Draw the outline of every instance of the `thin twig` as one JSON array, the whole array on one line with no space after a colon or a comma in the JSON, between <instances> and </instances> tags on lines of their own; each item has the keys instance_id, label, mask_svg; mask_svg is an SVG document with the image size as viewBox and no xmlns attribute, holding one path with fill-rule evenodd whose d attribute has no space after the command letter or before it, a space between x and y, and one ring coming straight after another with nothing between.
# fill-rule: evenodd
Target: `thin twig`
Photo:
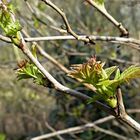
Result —
<instances>
[{"instance_id":1,"label":"thin twig","mask_svg":"<svg viewBox=\"0 0 140 140\"><path fill-rule=\"evenodd\" d=\"M50 138L55 136L59 134L59 135L73 133L78 133L83 132L83 131L88 129L91 128L92 128L96 131L98 131L109 135L119 138L117 139L125 140L129 140L131 139L126 137L111 131L107 130L104 129L97 126L93 123L94 124L88 124L80 126L69 128L68 129L60 130L56 132L51 133L42 135L31 139L32 140L41 140Z\"/></svg>"},{"instance_id":2,"label":"thin twig","mask_svg":"<svg viewBox=\"0 0 140 140\"><path fill-rule=\"evenodd\" d=\"M98 41L103 41L115 43L119 44L126 43L131 43L135 45L140 45L140 40L135 39L131 38L116 37L110 36L102 36L88 35L88 37L91 39L89 40ZM68 36L64 35L66 36L54 36L42 37L38 37L26 38L24 39L28 42L39 41L45 41L60 40L75 40L76 38L71 35L66 35ZM87 35L78 35L82 40L83 38L83 40L87 38L87 36Z\"/></svg>"},{"instance_id":3,"label":"thin twig","mask_svg":"<svg viewBox=\"0 0 140 140\"><path fill-rule=\"evenodd\" d=\"M1 35L0 36L0 40L1 40L7 43L11 43L11 39L5 36Z\"/></svg>"},{"instance_id":4,"label":"thin twig","mask_svg":"<svg viewBox=\"0 0 140 140\"><path fill-rule=\"evenodd\" d=\"M109 42L117 44L123 44L128 45L133 48L134 48L134 47L130 45L134 45L136 46L135 49L140 50L140 40L139 40L132 38L115 37L111 36L98 36L90 35L87 37L91 39L89 40L98 41L102 41ZM39 37L31 37L25 38L23 39L27 42L32 42L36 41L34 42L43 41L48 41L63 40L76 40L76 38L71 35L66 35L68 36L55 36ZM11 43L11 41L8 37L1 35L0 36L0 40L7 42L7 43ZM87 36L85 35L78 35L80 38L85 39L86 39Z\"/></svg>"},{"instance_id":5,"label":"thin twig","mask_svg":"<svg viewBox=\"0 0 140 140\"><path fill-rule=\"evenodd\" d=\"M55 25L58 24L54 21L56 20L54 20L49 16L48 15L46 16L43 12L39 11L36 11L32 6L27 0L24 0L27 6L31 13L38 21L46 26L48 26L48 24L39 17L37 13L39 12L39 15L40 13L43 17L47 18L47 21L48 19L51 23L51 24ZM49 26L49 27L53 28L50 26Z\"/></svg>"},{"instance_id":6,"label":"thin twig","mask_svg":"<svg viewBox=\"0 0 140 140\"><path fill-rule=\"evenodd\" d=\"M46 120L45 123L45 124L47 128L53 132L57 132L53 127L52 128ZM59 136L61 135L56 135L59 140L64 140L63 137Z\"/></svg>"},{"instance_id":7,"label":"thin twig","mask_svg":"<svg viewBox=\"0 0 140 140\"><path fill-rule=\"evenodd\" d=\"M83 132L83 131L93 127L94 126L98 124L102 124L103 123L111 120L115 118L114 116L109 116L102 118L95 121L91 123L87 123L87 124L76 127L68 128L69 129L60 130L55 133L44 134L44 135L33 138L30 140L40 140L52 137L54 137L59 134L59 135L62 134L60 135L64 134L73 133ZM127 112L130 113L140 113L140 109L128 109ZM129 138L127 138L127 139L131 139ZM126 140L126 136L125 138Z\"/></svg>"},{"instance_id":8,"label":"thin twig","mask_svg":"<svg viewBox=\"0 0 140 140\"><path fill-rule=\"evenodd\" d=\"M127 38L129 34L126 28L124 28L124 26L116 20L107 12L105 8L102 8L99 6L98 5L94 0L86 0L88 3L94 7L102 14L112 23L120 30L121 34L121 36L127 36Z\"/></svg>"},{"instance_id":9,"label":"thin twig","mask_svg":"<svg viewBox=\"0 0 140 140\"><path fill-rule=\"evenodd\" d=\"M89 43L93 43L93 44L95 43L91 41L88 37L84 38L82 38L77 34L73 31L65 14L65 13L52 2L49 0L40 0L42 1L47 5L54 9L62 18L65 24L67 32L77 39L78 40L85 41L83 42Z\"/></svg>"}]
</instances>

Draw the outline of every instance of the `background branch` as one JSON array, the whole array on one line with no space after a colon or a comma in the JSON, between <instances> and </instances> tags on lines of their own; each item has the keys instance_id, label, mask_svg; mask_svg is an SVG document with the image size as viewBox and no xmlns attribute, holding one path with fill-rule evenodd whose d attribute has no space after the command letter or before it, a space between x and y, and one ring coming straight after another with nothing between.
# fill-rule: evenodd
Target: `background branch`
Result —
<instances>
[{"instance_id":1,"label":"background branch","mask_svg":"<svg viewBox=\"0 0 140 140\"><path fill-rule=\"evenodd\" d=\"M95 41L99 41L110 42L116 44L124 44L129 46L130 47L134 48L138 50L140 50L140 41L136 39L132 38L115 37L111 36L99 36L89 35L88 38L91 38L89 39ZM77 40L76 38L71 35L66 35L68 36L54 36L38 37L28 37L23 39L27 42L31 42L46 41L64 40ZM0 36L0 40L7 42L7 43L11 43L10 39L8 37L1 35ZM79 37L83 39L83 40L87 38L88 37L85 35L78 35Z\"/></svg>"},{"instance_id":2,"label":"background branch","mask_svg":"<svg viewBox=\"0 0 140 140\"><path fill-rule=\"evenodd\" d=\"M127 38L129 34L126 28L124 28L124 27L121 23L116 20L107 12L105 8L100 8L102 7L98 6L96 2L93 1L95 0L86 0L88 3L94 7L102 14L112 23L120 30L121 34L121 36L126 36Z\"/></svg>"},{"instance_id":3,"label":"background branch","mask_svg":"<svg viewBox=\"0 0 140 140\"><path fill-rule=\"evenodd\" d=\"M44 135L35 137L30 140L38 140L47 139L53 137L54 137L59 134L60 135L72 133L80 133L84 131L85 130L92 128L96 130L104 133L115 137L119 139L126 140L130 140L130 139L132 140L132 138L125 137L118 134L110 131L108 130L103 129L97 126L99 124L101 124L111 120L115 118L114 116L109 116L102 118L95 121L91 123L88 123L84 125L73 127L66 129L62 130L58 130L57 132L45 134ZM127 110L127 112L132 113L140 113L140 109L131 109Z\"/></svg>"}]
</instances>

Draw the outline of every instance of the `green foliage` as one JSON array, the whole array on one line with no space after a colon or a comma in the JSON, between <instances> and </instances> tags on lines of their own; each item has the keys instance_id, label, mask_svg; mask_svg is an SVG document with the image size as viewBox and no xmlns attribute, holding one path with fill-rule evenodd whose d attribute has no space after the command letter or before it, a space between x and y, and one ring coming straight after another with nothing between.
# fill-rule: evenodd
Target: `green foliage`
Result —
<instances>
[{"instance_id":1,"label":"green foliage","mask_svg":"<svg viewBox=\"0 0 140 140\"><path fill-rule=\"evenodd\" d=\"M18 77L17 75L18 80L25 79L27 79L32 78L34 82L40 85L43 85L44 83L44 76L43 75L37 67L33 64L26 61L22 61L24 62L18 64L19 66L19 67L17 70Z\"/></svg>"},{"instance_id":2,"label":"green foliage","mask_svg":"<svg viewBox=\"0 0 140 140\"><path fill-rule=\"evenodd\" d=\"M2 133L0 133L0 140L6 140L6 135Z\"/></svg>"},{"instance_id":3,"label":"green foliage","mask_svg":"<svg viewBox=\"0 0 140 140\"><path fill-rule=\"evenodd\" d=\"M5 116L10 112L14 114L9 120L19 120L18 114L22 117L23 113L28 116L37 120L40 125L44 126L44 123L47 121L55 128L61 129L66 128L66 124L71 122L71 126L81 125L81 121L85 120L89 121L93 121L103 117L106 115L101 109L100 111L92 104L86 105L85 111L81 110L81 116L76 118L75 116L71 116L71 111L67 109L69 104L74 101L70 96L64 101L65 96L63 95L59 96L60 94L54 90L49 91L39 86L32 85L28 83L28 79L17 82L13 73L12 68L14 67L15 57L11 44L7 44L6 43L4 47L2 41L1 42L1 56L0 54L1 62L0 68L1 70L1 97L0 101L1 103L1 121L6 120ZM52 43L48 43L48 41L43 43L41 41L41 47L43 48L55 58L57 58L66 66L71 64L83 63L87 57L93 54L95 54L105 60L107 64L114 63L112 66L118 63L116 60L116 57L110 60L109 58L112 58L112 53L115 54L116 52L117 45L107 42L106 43L100 42L96 42L96 46L88 45L90 46L83 46L83 43L75 41L69 40L67 41L53 41ZM82 4L81 5L81 1L67 1L58 0L53 2L62 8L68 17L68 19L70 15L70 22L71 26L74 30L80 34L110 35L114 36L118 35L118 31L112 26L108 22L108 20L103 20L103 17L93 8L88 5ZM115 1L111 2L108 0L106 4L109 3L108 8L110 13L121 22L125 17L129 17L130 20L127 20L127 28L131 30L131 37L135 37L138 36L138 32L140 29L139 22L138 18L135 22L132 17L132 14L137 14L140 10L137 6L139 6L136 1L130 6L127 5L132 3L131 2L125 1ZM24 1L16 0L11 0L16 9L18 9L18 13L16 17L24 21L25 27L27 27L28 33L32 35L38 36L55 35L57 34L56 30L52 30L49 26L44 25L38 21L38 25L34 22L34 18L31 12L28 11ZM12 128L10 126L10 131L13 135L20 134L21 137L25 132L29 132L28 133L26 138L19 138L22 139L27 139L30 137L32 137L31 134L35 135L40 133L40 129L33 127L37 125L35 121L31 121L29 118L25 119L21 118L19 122L15 121L14 122L13 126L18 130L16 134L14 133ZM47 25L54 25L47 19L47 16L52 18L55 25L61 26L62 21L60 21L59 16L50 8L43 4L37 0L30 0L29 2L34 9L39 13L48 14L44 17L39 14L39 18L44 21L45 21ZM133 88L123 86L123 92L130 93L124 96L125 104L127 108L139 108L139 94L135 94L140 91L140 85L138 80L133 83ZM127 65L127 61L131 61L135 59L139 63L139 52L136 51L126 47L121 47L121 54L116 54L118 59L123 59L126 63L119 62L119 69L125 68ZM105 140L113 140L117 138L115 138L97 131L93 129L92 130L82 131L82 133L76 135L77 139L86 140L100 139ZM78 82L72 83L68 80L66 81L65 75L60 73L53 66L49 67L47 67L50 72L53 68L53 73L57 73L56 78L58 78L60 82L71 88L78 87ZM111 123L105 123L100 125L103 128L107 129L109 128L118 133L127 137L132 137L132 133L136 139L138 139L135 132L129 133L130 131L123 132L118 129ZM63 53L69 54L71 49L77 52L83 52L88 54L88 56L76 56L65 55L62 58ZM34 93L40 97L40 100L36 100L32 95ZM74 99L76 103L82 104L82 101ZM74 139L74 137L70 138L66 134L64 139ZM12 139L11 135L7 134L6 139ZM43 61L44 65L48 64L48 61ZM22 125L27 126L29 121L29 129ZM22 133L20 130L19 124L22 128ZM94 52L95 47L99 49ZM74 103L73 108L77 107ZM44 132L47 130L42 127ZM75 11L75 14L72 14L72 11ZM17 137L13 140L19 140ZM59 116L62 114L63 112L63 117ZM44 116L48 117L44 120ZM98 33L97 29L101 30ZM134 118L138 115L133 115ZM4 130L5 134L8 131ZM4 125L0 127L5 128ZM38 2L38 5L34 4ZM39 59L42 61L42 57ZM81 87L79 91L82 91ZM116 74L114 73L111 77ZM134 26L134 21L136 26ZM38 7L42 7L39 9ZM70 109L72 108L70 105ZM55 111L51 110L55 109ZM133 8L131 7L136 6ZM35 130L36 132L32 131Z\"/></svg>"},{"instance_id":4,"label":"green foliage","mask_svg":"<svg viewBox=\"0 0 140 140\"><path fill-rule=\"evenodd\" d=\"M133 65L131 66L123 72L122 73L120 76L119 80L121 81L119 82L128 81L132 79L140 77L140 67Z\"/></svg>"},{"instance_id":5,"label":"green foliage","mask_svg":"<svg viewBox=\"0 0 140 140\"><path fill-rule=\"evenodd\" d=\"M20 31L22 28L18 20L14 21L12 18L12 7L9 5L8 4L6 9L6 7L3 7L5 6L1 4L0 7L0 26L6 35L7 36L12 38L13 36L14 38L19 36L17 35L18 31Z\"/></svg>"},{"instance_id":6,"label":"green foliage","mask_svg":"<svg viewBox=\"0 0 140 140\"><path fill-rule=\"evenodd\" d=\"M117 66L113 66L105 69L105 73L107 74L107 78L109 78L113 72L117 69Z\"/></svg>"},{"instance_id":7,"label":"green foliage","mask_svg":"<svg viewBox=\"0 0 140 140\"><path fill-rule=\"evenodd\" d=\"M96 3L101 5L104 4L104 0L94 0Z\"/></svg>"},{"instance_id":8,"label":"green foliage","mask_svg":"<svg viewBox=\"0 0 140 140\"><path fill-rule=\"evenodd\" d=\"M140 77L140 67L136 66L131 66L123 72L121 74L119 69L117 66L113 66L105 69L103 68L105 63L101 63L100 61L96 61L96 59L97 58L93 57L89 59L87 63L78 65L74 65L73 70L68 74L73 77L81 79L83 82L84 83L88 83L93 85L97 90L97 96L94 96L92 100L92 101L90 100L89 102L96 101L94 100L100 99L104 100L107 104L114 108L117 104L117 100L115 94L117 87L124 82L128 81L132 79ZM116 71L114 78L115 79L111 79L111 75Z\"/></svg>"}]
</instances>

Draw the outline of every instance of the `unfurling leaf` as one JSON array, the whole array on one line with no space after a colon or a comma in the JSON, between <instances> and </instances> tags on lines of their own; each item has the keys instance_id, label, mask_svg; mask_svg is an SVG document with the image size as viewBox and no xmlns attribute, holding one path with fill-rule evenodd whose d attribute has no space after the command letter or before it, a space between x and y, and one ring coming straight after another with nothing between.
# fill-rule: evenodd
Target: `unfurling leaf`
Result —
<instances>
[{"instance_id":1,"label":"unfurling leaf","mask_svg":"<svg viewBox=\"0 0 140 140\"><path fill-rule=\"evenodd\" d=\"M140 76L140 67L134 65L132 66L131 66L125 70L125 71L121 73L119 80L123 82L126 81L128 81L132 79L139 78Z\"/></svg>"},{"instance_id":2,"label":"unfurling leaf","mask_svg":"<svg viewBox=\"0 0 140 140\"><path fill-rule=\"evenodd\" d=\"M18 30L19 32L22 28L19 22L20 21L14 21L16 22L9 23L5 28L5 34L10 37L16 37Z\"/></svg>"},{"instance_id":3,"label":"unfurling leaf","mask_svg":"<svg viewBox=\"0 0 140 140\"><path fill-rule=\"evenodd\" d=\"M105 71L107 75L108 79L114 71L117 71L115 70L119 67L115 66L111 66L113 67L106 68Z\"/></svg>"},{"instance_id":4,"label":"unfurling leaf","mask_svg":"<svg viewBox=\"0 0 140 140\"><path fill-rule=\"evenodd\" d=\"M118 80L119 79L121 74L120 73L120 69L118 68L115 75L114 80Z\"/></svg>"},{"instance_id":5,"label":"unfurling leaf","mask_svg":"<svg viewBox=\"0 0 140 140\"><path fill-rule=\"evenodd\" d=\"M113 108L117 106L116 91L117 87L122 83L130 80L136 78L140 77L140 67L136 66L131 66L123 72L121 74L119 68L116 66L114 66L104 69L104 63L99 62L101 61L96 61L96 59L94 56L87 61L87 63L75 65L75 67L73 67L73 69L69 74L71 77L81 79L83 83L85 83L92 84L96 89L96 91L97 95L92 99L89 102L95 101L96 99L100 99L105 101L109 106ZM116 71L114 78L110 76Z\"/></svg>"},{"instance_id":6,"label":"unfurling leaf","mask_svg":"<svg viewBox=\"0 0 140 140\"><path fill-rule=\"evenodd\" d=\"M102 66L103 68L103 63L97 62L96 61L96 60L93 56L92 58L88 60L88 62L81 65L82 64L78 65L75 65L71 68L73 69L69 74L69 76L76 78L78 78L82 80L83 82L88 83L96 84L100 78L104 77L103 76L102 69L103 71Z\"/></svg>"},{"instance_id":7,"label":"unfurling leaf","mask_svg":"<svg viewBox=\"0 0 140 140\"><path fill-rule=\"evenodd\" d=\"M12 17L12 12L11 12L12 10L10 5L7 5L7 9L5 9L1 4L0 7L0 26L4 32L5 32L6 36L11 37L17 37L18 30L19 32L22 28L18 20L14 21Z\"/></svg>"},{"instance_id":8,"label":"unfurling leaf","mask_svg":"<svg viewBox=\"0 0 140 140\"><path fill-rule=\"evenodd\" d=\"M17 70L18 77L17 75L18 80L27 79L28 78L32 78L33 79L35 83L42 85L44 84L44 76L40 71L34 64L30 63L27 61L23 61L21 65L20 63L18 64L19 68Z\"/></svg>"}]
</instances>

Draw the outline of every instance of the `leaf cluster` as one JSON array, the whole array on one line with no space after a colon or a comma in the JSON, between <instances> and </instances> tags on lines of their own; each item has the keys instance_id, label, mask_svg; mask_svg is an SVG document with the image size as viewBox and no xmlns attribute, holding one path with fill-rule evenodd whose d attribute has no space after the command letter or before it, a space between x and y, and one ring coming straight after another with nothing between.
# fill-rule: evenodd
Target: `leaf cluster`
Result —
<instances>
[{"instance_id":1,"label":"leaf cluster","mask_svg":"<svg viewBox=\"0 0 140 140\"><path fill-rule=\"evenodd\" d=\"M22 28L18 20L14 21L11 16L12 14L12 7L9 5L6 6L8 7L3 7L5 6L1 4L0 7L0 26L6 35L6 36L11 37L17 37L17 32L21 30Z\"/></svg>"},{"instance_id":2,"label":"leaf cluster","mask_svg":"<svg viewBox=\"0 0 140 140\"><path fill-rule=\"evenodd\" d=\"M121 73L119 68L117 66L107 67L109 68L104 68L105 63L99 62L101 61L96 61L96 59L94 56L87 61L87 63L77 65L73 65L72 69L74 69L68 74L74 78L76 78L81 79L83 83L85 83L92 84L97 90L97 96L95 96L93 100L102 99L108 103L109 104L111 104L107 102L112 102L113 99L115 101L115 105L112 106L116 106L116 102L117 104L115 93L118 86L125 82L129 82L132 79L140 77L140 67L133 65L128 68ZM112 77L113 73L115 73L113 79Z\"/></svg>"},{"instance_id":3,"label":"leaf cluster","mask_svg":"<svg viewBox=\"0 0 140 140\"><path fill-rule=\"evenodd\" d=\"M17 70L17 76L18 80L27 79L31 79L29 78L33 79L34 82L40 85L43 85L44 83L44 76L40 71L33 63L29 63L28 61L24 60L22 62L18 64L19 68Z\"/></svg>"}]
</instances>

